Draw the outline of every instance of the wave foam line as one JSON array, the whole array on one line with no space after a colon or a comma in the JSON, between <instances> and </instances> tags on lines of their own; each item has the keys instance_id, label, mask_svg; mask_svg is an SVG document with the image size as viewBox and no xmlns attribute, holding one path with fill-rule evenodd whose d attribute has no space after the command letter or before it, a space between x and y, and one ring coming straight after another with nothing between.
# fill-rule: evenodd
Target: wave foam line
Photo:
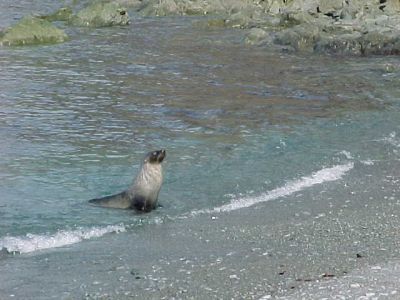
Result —
<instances>
[{"instance_id":1,"label":"wave foam line","mask_svg":"<svg viewBox=\"0 0 400 300\"><path fill-rule=\"evenodd\" d=\"M16 237L5 237L0 240L0 250L4 248L9 252L26 253L32 252L45 249L60 247L77 243L89 239L103 236L108 233L116 232L117 233L126 231L126 227L123 225L109 225L105 227L94 227L87 229L80 228L75 230L70 231L60 230L53 235L45 235L27 234L26 236Z\"/></svg>"},{"instance_id":2,"label":"wave foam line","mask_svg":"<svg viewBox=\"0 0 400 300\"><path fill-rule=\"evenodd\" d=\"M193 211L190 215L195 215L207 213L218 213L231 211L252 206L256 204L272 200L283 197L285 197L315 185L327 182L335 181L342 178L346 173L354 167L354 163L350 163L343 165L338 165L333 167L322 169L307 176L301 178L287 183L283 186L275 189L256 197L246 197L233 200L229 203L212 209Z\"/></svg>"}]
</instances>

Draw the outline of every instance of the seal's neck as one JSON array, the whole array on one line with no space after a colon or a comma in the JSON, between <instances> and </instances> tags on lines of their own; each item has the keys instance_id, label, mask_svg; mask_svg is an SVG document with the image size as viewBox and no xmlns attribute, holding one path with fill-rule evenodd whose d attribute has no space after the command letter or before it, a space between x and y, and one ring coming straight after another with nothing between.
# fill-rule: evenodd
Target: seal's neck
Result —
<instances>
[{"instance_id":1,"label":"seal's neck","mask_svg":"<svg viewBox=\"0 0 400 300\"><path fill-rule=\"evenodd\" d=\"M153 163L145 162L142 166L139 173L134 181L133 185L149 185L160 183L162 182L162 165L157 163Z\"/></svg>"}]
</instances>

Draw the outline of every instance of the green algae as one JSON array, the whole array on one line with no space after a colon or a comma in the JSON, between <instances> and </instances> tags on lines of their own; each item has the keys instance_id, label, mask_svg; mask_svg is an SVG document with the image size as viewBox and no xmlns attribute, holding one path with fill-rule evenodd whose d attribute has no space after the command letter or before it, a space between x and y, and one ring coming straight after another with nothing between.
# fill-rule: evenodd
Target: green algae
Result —
<instances>
[{"instance_id":1,"label":"green algae","mask_svg":"<svg viewBox=\"0 0 400 300\"><path fill-rule=\"evenodd\" d=\"M74 26L83 27L104 27L118 25L128 25L130 21L128 13L126 9L119 4L114 2L93 2L93 3L84 8L74 15L73 10L69 7L65 7L58 10L52 14L39 17L50 21L65 21Z\"/></svg>"},{"instance_id":2,"label":"green algae","mask_svg":"<svg viewBox=\"0 0 400 300\"><path fill-rule=\"evenodd\" d=\"M114 2L108 3L97 2L88 6L80 11L74 16L70 19L70 23L75 26L102 27L120 25L129 25L129 16L127 10L119 4Z\"/></svg>"},{"instance_id":3,"label":"green algae","mask_svg":"<svg viewBox=\"0 0 400 300\"><path fill-rule=\"evenodd\" d=\"M0 45L9 46L35 45L36 44L59 43L66 41L68 38L67 34L62 30L56 27L48 21L37 17L28 16L23 18L17 23L13 26L9 28L4 32L0 38Z\"/></svg>"},{"instance_id":4,"label":"green algae","mask_svg":"<svg viewBox=\"0 0 400 300\"><path fill-rule=\"evenodd\" d=\"M63 7L52 14L39 17L41 18L51 22L56 21L68 21L72 18L73 12L71 8L69 7Z\"/></svg>"}]
</instances>

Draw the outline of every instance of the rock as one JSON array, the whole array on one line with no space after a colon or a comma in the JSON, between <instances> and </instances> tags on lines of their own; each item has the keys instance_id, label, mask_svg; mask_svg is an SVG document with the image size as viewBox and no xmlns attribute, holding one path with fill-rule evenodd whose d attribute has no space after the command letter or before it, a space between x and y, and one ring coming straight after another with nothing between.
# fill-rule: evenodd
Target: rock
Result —
<instances>
[{"instance_id":1,"label":"rock","mask_svg":"<svg viewBox=\"0 0 400 300\"><path fill-rule=\"evenodd\" d=\"M68 38L64 31L56 27L48 21L37 17L32 17L28 16L23 18L16 24L5 31L0 37L0 45L11 46L16 46L38 44L55 43L65 42Z\"/></svg>"},{"instance_id":2,"label":"rock","mask_svg":"<svg viewBox=\"0 0 400 300\"><path fill-rule=\"evenodd\" d=\"M179 6L175 1L176 0L161 0L156 2L158 2L159 3L154 3L151 1L139 9L142 14L146 16L150 16L153 15L157 16L180 15L184 14L183 8Z\"/></svg>"},{"instance_id":3,"label":"rock","mask_svg":"<svg viewBox=\"0 0 400 300\"><path fill-rule=\"evenodd\" d=\"M377 2L367 1L314 1L318 6L317 14L312 8L313 1L303 1L309 3L302 8L295 6L302 2L294 0L284 11L280 13L285 28L276 32L275 43L286 46L295 51L311 51L321 53L331 53L345 55L395 55L400 54L399 44L400 28L400 17L398 13L394 14L400 7L400 1L393 2L385 1L385 9L380 9ZM386 8L388 13L383 12ZM293 11L294 7L298 10Z\"/></svg>"},{"instance_id":4,"label":"rock","mask_svg":"<svg viewBox=\"0 0 400 300\"><path fill-rule=\"evenodd\" d=\"M224 18L215 18L207 20L207 27L225 27L226 25L226 19Z\"/></svg>"},{"instance_id":5,"label":"rock","mask_svg":"<svg viewBox=\"0 0 400 300\"><path fill-rule=\"evenodd\" d=\"M393 64L388 63L383 66L383 72L386 73L393 73L398 72L399 67Z\"/></svg>"},{"instance_id":6,"label":"rock","mask_svg":"<svg viewBox=\"0 0 400 300\"><path fill-rule=\"evenodd\" d=\"M0 249L0 259L3 258L5 258L10 255L10 252L4 247Z\"/></svg>"},{"instance_id":7,"label":"rock","mask_svg":"<svg viewBox=\"0 0 400 300\"><path fill-rule=\"evenodd\" d=\"M395 14L400 12L400 1L396 0L387 0L385 1L379 1L382 2L379 6L379 9L386 13L391 14Z\"/></svg>"},{"instance_id":8,"label":"rock","mask_svg":"<svg viewBox=\"0 0 400 300\"><path fill-rule=\"evenodd\" d=\"M203 21L209 27L229 27L251 29L244 40L246 44L259 46L276 44L279 49L323 53L331 53L343 55L400 54L399 42L400 32L400 0L394 0L237 0L143 0L143 4L138 8L139 12L145 15L161 16L174 15L206 15L215 14L214 18ZM129 2L137 0L117 0Z\"/></svg>"},{"instance_id":9,"label":"rock","mask_svg":"<svg viewBox=\"0 0 400 300\"><path fill-rule=\"evenodd\" d=\"M249 32L245 38L245 43L251 45L260 45L265 44L268 40L269 35L268 34L266 31L260 28L252 28Z\"/></svg>"},{"instance_id":10,"label":"rock","mask_svg":"<svg viewBox=\"0 0 400 300\"><path fill-rule=\"evenodd\" d=\"M380 31L372 31L362 35L359 41L361 45L361 55L400 55L400 43L399 32L395 33L396 32L387 32L383 33Z\"/></svg>"},{"instance_id":11,"label":"rock","mask_svg":"<svg viewBox=\"0 0 400 300\"><path fill-rule=\"evenodd\" d=\"M342 8L346 5L343 0L321 0L316 2L316 11L317 13L321 13L325 15L330 15L335 16L335 15L339 16L339 13Z\"/></svg>"},{"instance_id":12,"label":"rock","mask_svg":"<svg viewBox=\"0 0 400 300\"><path fill-rule=\"evenodd\" d=\"M290 46L293 49L297 51L312 51L316 42L320 39L320 32L319 27L308 24L300 24L302 25L297 25L293 27L289 28L277 33L274 42L280 45Z\"/></svg>"},{"instance_id":13,"label":"rock","mask_svg":"<svg viewBox=\"0 0 400 300\"><path fill-rule=\"evenodd\" d=\"M71 8L67 7L63 7L54 13L53 14L44 16L40 16L40 18L44 19L51 22L56 21L67 21L71 19L73 14L73 12Z\"/></svg>"},{"instance_id":14,"label":"rock","mask_svg":"<svg viewBox=\"0 0 400 300\"><path fill-rule=\"evenodd\" d=\"M141 6L142 4L142 0L115 0L115 2L123 6L132 8L136 8Z\"/></svg>"},{"instance_id":15,"label":"rock","mask_svg":"<svg viewBox=\"0 0 400 300\"><path fill-rule=\"evenodd\" d=\"M323 275L322 273L322 278L331 278L335 277L335 275L330 273L324 273Z\"/></svg>"},{"instance_id":16,"label":"rock","mask_svg":"<svg viewBox=\"0 0 400 300\"><path fill-rule=\"evenodd\" d=\"M282 14L281 15L281 21L284 26L289 27L302 24L303 23L314 23L315 21L315 17L306 12L298 11L293 11L295 12L290 12Z\"/></svg>"},{"instance_id":17,"label":"rock","mask_svg":"<svg viewBox=\"0 0 400 300\"><path fill-rule=\"evenodd\" d=\"M79 11L75 16L72 16L68 21L75 26L103 27L107 26L122 25L129 25L129 18L127 10L119 4L115 2L104 3L102 2L96 2Z\"/></svg>"},{"instance_id":18,"label":"rock","mask_svg":"<svg viewBox=\"0 0 400 300\"><path fill-rule=\"evenodd\" d=\"M266 24L271 25L267 23L272 20L268 18L259 10L255 10L251 8L246 8L233 13L227 18L226 23L227 26L235 28L252 28L256 26L259 27L265 26Z\"/></svg>"},{"instance_id":19,"label":"rock","mask_svg":"<svg viewBox=\"0 0 400 300\"><path fill-rule=\"evenodd\" d=\"M182 15L199 15L220 14L229 16L242 11L250 9L250 10L255 11L262 8L251 0L146 0L138 10L142 14L146 16L159 16Z\"/></svg>"},{"instance_id":20,"label":"rock","mask_svg":"<svg viewBox=\"0 0 400 300\"><path fill-rule=\"evenodd\" d=\"M346 55L362 55L362 46L359 40L361 38L362 34L358 32L353 33L334 35L327 35L323 36L315 43L314 48L314 52L321 53L326 53Z\"/></svg>"},{"instance_id":21,"label":"rock","mask_svg":"<svg viewBox=\"0 0 400 300\"><path fill-rule=\"evenodd\" d=\"M136 269L132 269L130 272L131 275L134 276L135 279L142 279L142 276L141 276L139 271Z\"/></svg>"},{"instance_id":22,"label":"rock","mask_svg":"<svg viewBox=\"0 0 400 300\"><path fill-rule=\"evenodd\" d=\"M53 14L44 16L40 16L40 18L50 21L66 21L74 26L103 27L118 25L128 25L130 20L127 10L120 4L116 2L95 2L90 5L84 8L74 15L72 9L68 7L61 8Z\"/></svg>"}]
</instances>

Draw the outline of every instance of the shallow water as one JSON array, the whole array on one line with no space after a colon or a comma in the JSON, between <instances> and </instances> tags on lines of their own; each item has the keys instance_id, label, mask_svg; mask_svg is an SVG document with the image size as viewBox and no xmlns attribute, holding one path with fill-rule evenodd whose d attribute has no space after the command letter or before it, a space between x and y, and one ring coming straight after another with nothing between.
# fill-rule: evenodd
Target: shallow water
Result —
<instances>
[{"instance_id":1,"label":"shallow water","mask_svg":"<svg viewBox=\"0 0 400 300\"><path fill-rule=\"evenodd\" d=\"M198 18L144 18L134 15L131 26L95 29L66 28L72 39L64 44L18 48L0 48L0 218L0 246L10 251L40 253L43 249L63 246L99 237L110 232L118 232L122 235L146 229L147 225L172 222L182 218L192 218L199 213L215 213L240 209L293 195L314 185L329 184L345 177L351 182L351 170L362 166L379 166L379 162L398 161L400 154L399 120L400 104L399 75L400 63L397 57L359 57L301 56L244 46L242 31L205 29ZM109 210L87 205L89 199L121 191L131 183L145 153L160 148L167 149L164 184L159 199L162 208L143 216L129 211ZM0 7L1 27L5 27L27 10L27 5L3 1ZM387 64L395 66L393 74L385 71ZM369 176L375 176L373 167ZM35 5L34 12L41 12Z\"/></svg>"},{"instance_id":2,"label":"shallow water","mask_svg":"<svg viewBox=\"0 0 400 300\"><path fill-rule=\"evenodd\" d=\"M119 224L131 225L177 216L195 210L213 208L229 202L231 198L253 193L257 195L324 168L357 160L387 159L397 147L381 152L386 146L384 140L391 137L395 140L398 129L398 73L384 73L385 63L397 64L397 58L354 58L310 57L269 53L263 49L244 47L239 31L206 30L196 24L199 20L187 18L154 19L134 16L132 26L90 30L70 28L71 40L64 44L34 47L0 49L1 69L1 157L0 187L2 214L1 236L18 236L28 234L53 234L60 230ZM121 191L130 184L145 153L163 147L168 153L165 169L165 182L159 198L163 208L150 215L138 216L130 212L99 209L87 206L87 199ZM10 6L10 15L16 11Z\"/></svg>"}]
</instances>

